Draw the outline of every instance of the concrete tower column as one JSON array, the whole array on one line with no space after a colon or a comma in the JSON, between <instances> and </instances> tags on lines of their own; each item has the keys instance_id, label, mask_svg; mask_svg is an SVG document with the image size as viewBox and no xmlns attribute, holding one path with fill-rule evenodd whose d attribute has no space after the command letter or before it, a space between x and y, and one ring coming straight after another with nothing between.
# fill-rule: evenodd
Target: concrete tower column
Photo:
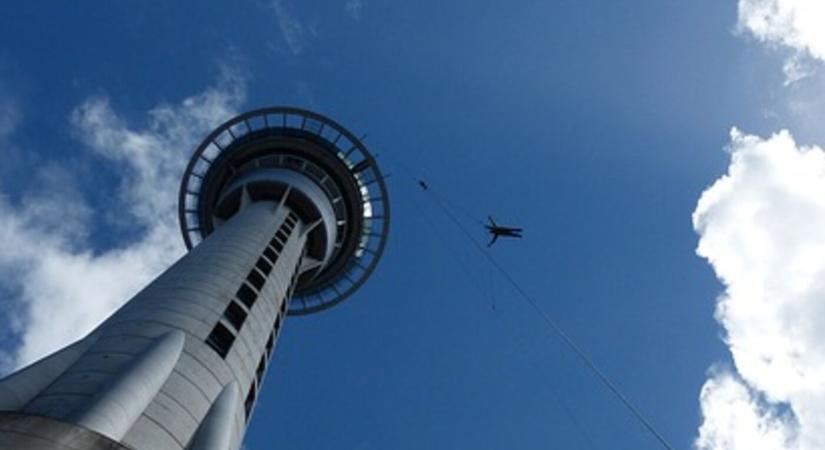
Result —
<instances>
[{"instance_id":1,"label":"concrete tower column","mask_svg":"<svg viewBox=\"0 0 825 450\"><path fill-rule=\"evenodd\" d=\"M245 114L224 124L199 147L185 175L181 191L181 227L190 251L83 339L0 381L0 450L130 449L135 450L236 450L240 446L286 315L314 312L336 304L360 286L373 269L383 249L389 214L383 182L371 156L364 149L361 161L351 161L321 134L304 129L307 119L329 120L303 110L277 108ZM287 116L297 114L305 120L299 130L289 124ZM228 131L233 141L217 144L216 133ZM253 129L250 114L263 118L263 127ZM222 150L218 155L205 156L204 151L211 144ZM358 142L342 128L335 143L347 133L346 142ZM246 134L232 129L239 121L247 125ZM281 114L279 126L270 125L270 115ZM330 120L319 129L338 127ZM298 305L290 306L292 295L298 297ZM197 170L200 161L209 163Z\"/></svg>"},{"instance_id":2,"label":"concrete tower column","mask_svg":"<svg viewBox=\"0 0 825 450\"><path fill-rule=\"evenodd\" d=\"M88 347L73 364L54 370L52 381L18 409L21 413L37 417L43 416L79 426L89 432L137 449L183 449L225 386L233 383L242 391L232 404L223 407L223 411L232 410L231 443L239 442L284 319L291 280L296 272L306 238L300 231L305 227L286 207L273 202L254 202L222 225L213 235L167 270L76 346ZM0 448L37 448L22 445L24 418L15 416L17 436L12 439L3 434L3 415L0 415ZM3 392L17 392L14 386L26 382L26 371L2 381ZM71 436L49 437L70 447L75 438ZM39 430L41 420L34 420L32 433Z\"/></svg>"}]
</instances>

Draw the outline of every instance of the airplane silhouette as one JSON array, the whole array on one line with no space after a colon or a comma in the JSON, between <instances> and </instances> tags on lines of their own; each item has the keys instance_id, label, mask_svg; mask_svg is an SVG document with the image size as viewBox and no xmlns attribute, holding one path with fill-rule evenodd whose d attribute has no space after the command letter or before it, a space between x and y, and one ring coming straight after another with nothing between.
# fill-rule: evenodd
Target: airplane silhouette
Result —
<instances>
[{"instance_id":1,"label":"airplane silhouette","mask_svg":"<svg viewBox=\"0 0 825 450\"><path fill-rule=\"evenodd\" d=\"M488 243L488 247L492 246L500 236L518 238L522 238L522 228L514 228L510 227L500 226L496 224L492 217L488 216L489 222L490 220L490 225L485 225L485 227L492 236L492 240Z\"/></svg>"}]
</instances>

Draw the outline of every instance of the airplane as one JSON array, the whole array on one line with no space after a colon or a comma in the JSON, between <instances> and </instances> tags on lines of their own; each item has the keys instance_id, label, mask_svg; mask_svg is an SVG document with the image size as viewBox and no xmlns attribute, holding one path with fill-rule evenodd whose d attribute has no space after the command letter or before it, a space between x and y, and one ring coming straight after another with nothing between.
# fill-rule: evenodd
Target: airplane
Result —
<instances>
[{"instance_id":1,"label":"airplane","mask_svg":"<svg viewBox=\"0 0 825 450\"><path fill-rule=\"evenodd\" d=\"M489 222L490 220L490 225L485 225L485 227L492 236L492 240L488 243L488 247L492 246L500 236L518 238L522 238L522 228L514 228L510 227L500 226L496 224L492 217L488 216Z\"/></svg>"}]
</instances>

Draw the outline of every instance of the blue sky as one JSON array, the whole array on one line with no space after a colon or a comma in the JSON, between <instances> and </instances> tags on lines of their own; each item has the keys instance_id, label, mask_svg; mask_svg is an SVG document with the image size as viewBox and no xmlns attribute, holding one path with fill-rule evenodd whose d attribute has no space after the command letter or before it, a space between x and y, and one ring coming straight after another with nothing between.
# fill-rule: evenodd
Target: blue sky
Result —
<instances>
[{"instance_id":1,"label":"blue sky","mask_svg":"<svg viewBox=\"0 0 825 450\"><path fill-rule=\"evenodd\" d=\"M476 218L489 215L527 229L521 242L503 242L489 250L643 411L677 449L691 449L712 409L698 398L704 387L728 373L753 400L748 411L770 411L802 426L797 450L816 448L804 434L807 406L797 404L793 393L778 393L729 350L743 321L717 311L717 298L739 299L726 257L741 254L709 244L702 258L695 254L700 237L713 242L727 215L718 212L726 194L708 195L707 208L697 210L697 200L732 166L759 145L787 148L790 160L825 137L813 118L821 109L823 40L810 32L747 26L755 1L486 1L422 2L247 0L238 2L30 2L0 5L0 213L0 237L10 244L0 257L3 353L6 370L81 335L183 251L172 208L182 165L199 139L235 112L270 105L296 105L330 116L366 139L389 178L394 218L389 247L375 275L354 298L326 313L289 320L246 439L247 448L448 449L653 449L660 448L484 260L409 177L405 166ZM741 439L730 445L707 425L708 449L746 449ZM40 330L62 312L75 315L69 325L47 333ZM795 5L793 0L769 0L778 15ZM770 137L788 128L800 144ZM759 207L770 208L794 203L783 197ZM797 79L785 68L793 61L805 76ZM822 176L813 174L808 185L816 193ZM480 240L484 230L468 221ZM731 137L734 125L745 135Z\"/></svg>"}]
</instances>

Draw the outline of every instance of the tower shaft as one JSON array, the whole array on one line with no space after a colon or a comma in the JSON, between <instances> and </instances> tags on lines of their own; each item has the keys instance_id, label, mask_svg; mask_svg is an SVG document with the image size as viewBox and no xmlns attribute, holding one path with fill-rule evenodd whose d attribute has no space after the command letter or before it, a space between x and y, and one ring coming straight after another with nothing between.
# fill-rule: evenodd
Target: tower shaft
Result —
<instances>
[{"instance_id":1,"label":"tower shaft","mask_svg":"<svg viewBox=\"0 0 825 450\"><path fill-rule=\"evenodd\" d=\"M282 201L243 202L241 209L81 341L0 381L0 449L120 449L123 445L135 450L238 449L279 332L282 327L307 240L307 225Z\"/></svg>"},{"instance_id":2,"label":"tower shaft","mask_svg":"<svg viewBox=\"0 0 825 450\"><path fill-rule=\"evenodd\" d=\"M384 180L374 158L353 134L325 116L296 108L274 107L242 113L219 126L197 147L184 172L179 193L178 216L188 253L84 338L0 381L0 450L237 450L241 443L276 342L287 315L307 315L331 308L353 294L371 275L384 251L389 229L389 204Z\"/></svg>"}]
</instances>

